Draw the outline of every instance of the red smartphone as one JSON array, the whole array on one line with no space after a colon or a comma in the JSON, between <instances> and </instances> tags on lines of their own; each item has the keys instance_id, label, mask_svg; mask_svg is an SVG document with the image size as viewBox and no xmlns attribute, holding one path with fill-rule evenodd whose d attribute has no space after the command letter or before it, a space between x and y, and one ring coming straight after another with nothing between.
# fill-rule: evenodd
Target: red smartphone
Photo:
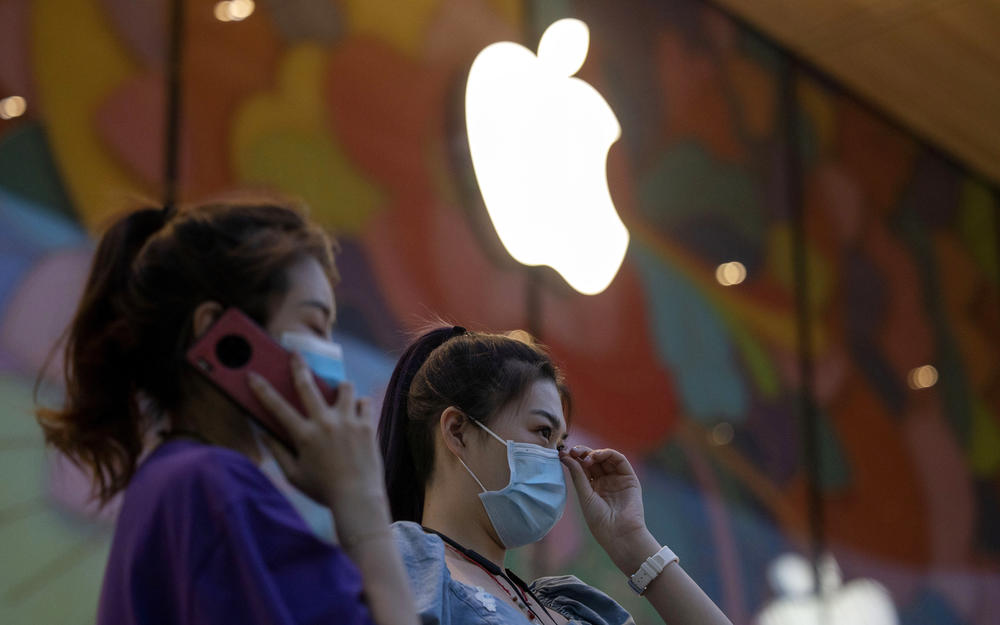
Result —
<instances>
[{"instance_id":1,"label":"red smartphone","mask_svg":"<svg viewBox=\"0 0 1000 625\"><path fill-rule=\"evenodd\" d=\"M294 384L290 360L292 353L284 348L263 329L238 308L231 307L199 338L186 354L187 361L248 414L259 425L291 451L296 452L287 431L258 400L248 384L248 372L253 371L264 378L294 407L302 414L306 414ZM326 401L331 404L337 399L337 389L314 376L316 384Z\"/></svg>"}]
</instances>

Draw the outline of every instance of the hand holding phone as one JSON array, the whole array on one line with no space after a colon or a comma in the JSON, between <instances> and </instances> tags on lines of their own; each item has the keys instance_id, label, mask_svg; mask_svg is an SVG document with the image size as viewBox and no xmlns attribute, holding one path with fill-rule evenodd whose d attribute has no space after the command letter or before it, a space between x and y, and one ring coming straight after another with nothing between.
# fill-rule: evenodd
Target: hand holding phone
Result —
<instances>
[{"instance_id":1,"label":"hand holding phone","mask_svg":"<svg viewBox=\"0 0 1000 625\"><path fill-rule=\"evenodd\" d=\"M268 439L264 440L289 481L308 496L329 506L338 520L338 529L345 517L385 504L385 490L381 458L376 442L372 402L367 398L355 399L352 385L346 382L340 385L337 401L331 405L322 401L315 387L315 379L304 359L293 358L292 370L296 385L302 392L308 417L304 418L263 379L255 375L251 377L250 383L260 400L287 428L298 453L294 456L278 443Z\"/></svg>"},{"instance_id":2,"label":"hand holding phone","mask_svg":"<svg viewBox=\"0 0 1000 625\"><path fill-rule=\"evenodd\" d=\"M226 310L220 317L187 352L186 359L222 392L238 405L259 425L291 451L295 453L295 447L286 428L269 410L262 405L249 385L248 373L252 371L269 382L283 399L303 415L307 413L294 383L291 365L292 353L283 347L263 329L238 308L233 307ZM337 388L313 374L317 389L329 405L337 400Z\"/></svg>"}]
</instances>

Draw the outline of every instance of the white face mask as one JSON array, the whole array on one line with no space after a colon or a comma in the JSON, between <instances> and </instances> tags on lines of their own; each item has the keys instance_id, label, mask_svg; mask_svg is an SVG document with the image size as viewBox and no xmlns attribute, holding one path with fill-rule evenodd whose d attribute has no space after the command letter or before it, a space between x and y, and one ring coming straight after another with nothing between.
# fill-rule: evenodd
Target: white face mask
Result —
<instances>
[{"instance_id":1,"label":"white face mask","mask_svg":"<svg viewBox=\"0 0 1000 625\"><path fill-rule=\"evenodd\" d=\"M320 538L332 543L336 543L336 534L334 520L329 508L316 502L293 486L287 479L274 456L262 441L262 437L271 436L254 423L250 422L252 432L257 448L260 459L258 468L289 501L313 532Z\"/></svg>"},{"instance_id":2,"label":"white face mask","mask_svg":"<svg viewBox=\"0 0 1000 625\"><path fill-rule=\"evenodd\" d=\"M284 332L280 338L280 344L287 350L297 352L302 356L315 375L334 388L346 379L346 375L342 348L340 344L330 340L325 340L311 334L303 332Z\"/></svg>"},{"instance_id":3,"label":"white face mask","mask_svg":"<svg viewBox=\"0 0 1000 625\"><path fill-rule=\"evenodd\" d=\"M510 483L500 491L488 491L460 457L459 460L483 491L479 495L488 516L498 536L506 548L514 548L536 542L545 536L562 516L567 495L563 471L558 451L535 444L505 441L477 420L471 420L507 447L507 458L510 471Z\"/></svg>"}]
</instances>

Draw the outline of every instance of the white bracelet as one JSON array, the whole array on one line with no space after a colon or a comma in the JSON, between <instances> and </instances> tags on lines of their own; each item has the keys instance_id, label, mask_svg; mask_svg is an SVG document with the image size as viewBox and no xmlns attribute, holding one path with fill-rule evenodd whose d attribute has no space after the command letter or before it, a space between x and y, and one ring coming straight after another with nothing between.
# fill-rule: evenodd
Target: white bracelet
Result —
<instances>
[{"instance_id":1,"label":"white bracelet","mask_svg":"<svg viewBox=\"0 0 1000 625\"><path fill-rule=\"evenodd\" d=\"M665 568L671 564L679 562L678 556L667 546L663 546L658 552L646 559L636 572L628 579L628 584L637 594L642 595L646 590L648 586Z\"/></svg>"}]
</instances>

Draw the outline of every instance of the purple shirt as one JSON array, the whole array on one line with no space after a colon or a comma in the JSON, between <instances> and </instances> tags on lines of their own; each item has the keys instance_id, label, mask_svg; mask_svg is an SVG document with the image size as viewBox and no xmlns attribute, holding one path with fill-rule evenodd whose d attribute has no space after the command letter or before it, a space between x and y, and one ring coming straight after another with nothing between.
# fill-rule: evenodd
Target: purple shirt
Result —
<instances>
[{"instance_id":1,"label":"purple shirt","mask_svg":"<svg viewBox=\"0 0 1000 625\"><path fill-rule=\"evenodd\" d=\"M103 582L97 625L188 624L371 624L371 618L363 599L360 573L351 560L337 547L317 539L287 500L248 458L234 451L185 440L171 440L158 447L139 468L125 493Z\"/></svg>"}]
</instances>

